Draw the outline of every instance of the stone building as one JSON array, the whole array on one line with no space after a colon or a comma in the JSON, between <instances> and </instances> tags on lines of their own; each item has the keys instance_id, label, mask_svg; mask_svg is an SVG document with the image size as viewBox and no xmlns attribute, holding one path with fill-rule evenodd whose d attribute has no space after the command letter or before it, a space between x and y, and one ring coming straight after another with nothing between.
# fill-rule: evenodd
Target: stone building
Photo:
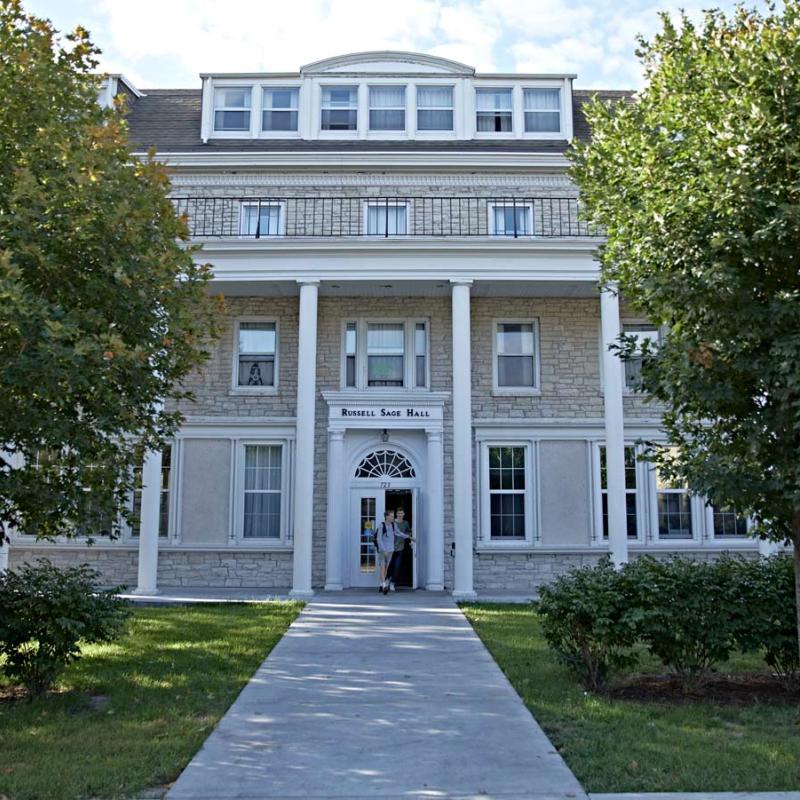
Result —
<instances>
[{"instance_id":1,"label":"stone building","mask_svg":"<svg viewBox=\"0 0 800 800\"><path fill-rule=\"evenodd\" d=\"M228 317L211 359L189 379L196 400L181 407L186 421L171 447L144 463L144 489L131 501L141 508L141 524L115 541L37 543L20 534L11 542L11 564L43 554L62 563L89 561L110 581L152 591L158 586L274 588L305 597L318 588L376 587L378 581L371 533L387 508L403 507L416 538L397 583L421 589L451 591L461 599L506 590L524 594L571 566L593 562L609 551L618 562L643 552L713 554L723 550L759 551L734 509L715 509L682 488L663 483L650 465L635 458L641 441L659 439L659 409L634 391L637 363L622 364L605 346L623 330L656 340L660 332L628 312L614 291L599 291L595 251L602 238L581 220L578 193L567 175L567 148L589 134L581 109L593 93L573 88L574 75L484 74L450 60L411 53L373 52L330 58L285 74L203 74L201 89L137 90L121 76L111 77L101 99L128 93L131 139L143 153L152 145L171 171L174 199L214 272L213 291L225 295ZM598 92L603 99L624 102L627 92Z\"/></svg>"}]
</instances>

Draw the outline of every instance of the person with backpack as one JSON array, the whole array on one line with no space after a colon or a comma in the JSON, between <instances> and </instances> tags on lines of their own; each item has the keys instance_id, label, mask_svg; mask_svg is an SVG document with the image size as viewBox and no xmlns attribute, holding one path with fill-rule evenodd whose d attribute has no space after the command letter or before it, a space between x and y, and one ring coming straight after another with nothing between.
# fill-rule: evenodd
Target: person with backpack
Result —
<instances>
[{"instance_id":1,"label":"person with backpack","mask_svg":"<svg viewBox=\"0 0 800 800\"><path fill-rule=\"evenodd\" d=\"M374 536L374 545L376 549L376 560L379 567L381 582L378 591L388 595L389 583L387 576L387 571L389 563L394 551L395 535L394 512L388 509L384 514L384 521L376 528Z\"/></svg>"},{"instance_id":2,"label":"person with backpack","mask_svg":"<svg viewBox=\"0 0 800 800\"><path fill-rule=\"evenodd\" d=\"M406 541L413 541L412 533L410 525L405 519L405 512L402 507L398 507L395 512L394 521L395 530L394 551L391 558L387 572L390 591L395 591L395 583L399 575L401 575L405 555Z\"/></svg>"}]
</instances>

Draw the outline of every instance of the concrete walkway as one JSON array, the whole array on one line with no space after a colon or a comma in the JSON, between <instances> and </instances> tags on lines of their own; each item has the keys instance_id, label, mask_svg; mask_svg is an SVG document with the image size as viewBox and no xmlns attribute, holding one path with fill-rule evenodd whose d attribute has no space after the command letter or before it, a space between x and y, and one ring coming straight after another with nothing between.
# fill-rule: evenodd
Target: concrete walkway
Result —
<instances>
[{"instance_id":1,"label":"concrete walkway","mask_svg":"<svg viewBox=\"0 0 800 800\"><path fill-rule=\"evenodd\" d=\"M586 798L580 785L536 723L449 596L426 593L382 595L321 595L309 604L257 672L167 795L168 800L253 800L271 798L384 798L512 800Z\"/></svg>"}]
</instances>

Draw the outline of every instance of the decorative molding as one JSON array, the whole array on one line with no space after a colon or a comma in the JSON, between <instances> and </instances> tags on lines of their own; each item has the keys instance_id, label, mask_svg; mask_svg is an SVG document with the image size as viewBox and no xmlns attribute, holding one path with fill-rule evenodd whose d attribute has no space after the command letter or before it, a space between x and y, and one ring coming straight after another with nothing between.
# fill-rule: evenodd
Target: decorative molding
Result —
<instances>
[{"instance_id":1,"label":"decorative molding","mask_svg":"<svg viewBox=\"0 0 800 800\"><path fill-rule=\"evenodd\" d=\"M406 51L369 51L345 54L320 60L301 66L300 75L319 74L340 74L343 68L371 63L400 63L428 67L426 71L414 70L413 75L421 74L426 75L435 74L471 76L475 74L475 68L457 61L431 55ZM344 71L362 74L364 70L353 69ZM397 75L399 72L391 71L390 75ZM370 70L365 74L374 75ZM431 73L431 68L437 72Z\"/></svg>"}]
</instances>

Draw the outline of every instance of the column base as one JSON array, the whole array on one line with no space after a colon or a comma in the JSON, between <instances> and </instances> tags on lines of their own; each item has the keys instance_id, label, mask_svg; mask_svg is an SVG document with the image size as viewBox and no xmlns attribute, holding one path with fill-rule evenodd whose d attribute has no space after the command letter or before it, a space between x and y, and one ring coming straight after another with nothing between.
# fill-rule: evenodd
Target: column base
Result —
<instances>
[{"instance_id":1,"label":"column base","mask_svg":"<svg viewBox=\"0 0 800 800\"><path fill-rule=\"evenodd\" d=\"M289 596L294 599L298 599L300 600L313 598L315 594L313 589L303 590L297 589L293 589L289 592Z\"/></svg>"},{"instance_id":2,"label":"column base","mask_svg":"<svg viewBox=\"0 0 800 800\"><path fill-rule=\"evenodd\" d=\"M156 596L161 594L161 591L157 587L150 588L137 586L137 587L129 593L136 596Z\"/></svg>"},{"instance_id":3,"label":"column base","mask_svg":"<svg viewBox=\"0 0 800 800\"><path fill-rule=\"evenodd\" d=\"M344 586L340 583L326 583L324 587L324 591L342 591Z\"/></svg>"},{"instance_id":4,"label":"column base","mask_svg":"<svg viewBox=\"0 0 800 800\"><path fill-rule=\"evenodd\" d=\"M478 599L477 593L473 590L465 591L459 591L453 590L452 595L453 599L458 602L467 602L474 601Z\"/></svg>"},{"instance_id":5,"label":"column base","mask_svg":"<svg viewBox=\"0 0 800 800\"><path fill-rule=\"evenodd\" d=\"M440 592L444 591L444 585L441 583L429 583L424 587L426 591L435 591Z\"/></svg>"}]
</instances>

